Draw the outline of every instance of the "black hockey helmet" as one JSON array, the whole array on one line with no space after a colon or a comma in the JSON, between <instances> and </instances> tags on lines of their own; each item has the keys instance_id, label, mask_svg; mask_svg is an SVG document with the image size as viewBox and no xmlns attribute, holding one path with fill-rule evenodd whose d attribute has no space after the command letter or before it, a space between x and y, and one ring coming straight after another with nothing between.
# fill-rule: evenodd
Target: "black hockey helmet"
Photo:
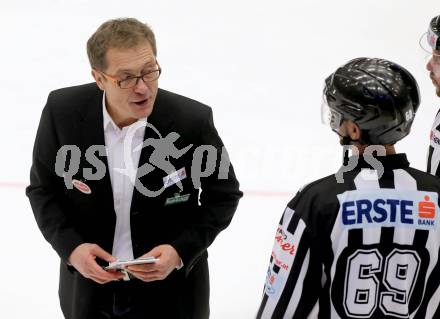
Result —
<instances>
[{"instance_id":1,"label":"black hockey helmet","mask_svg":"<svg viewBox=\"0 0 440 319\"><path fill-rule=\"evenodd\" d=\"M343 120L351 120L357 124L362 131L361 144L380 145L393 144L409 134L414 117L420 103L419 89L416 80L406 69L395 63L383 59L373 58L357 58L340 67L326 79L324 88L323 119L327 121L333 130L337 131Z\"/></svg>"}]
</instances>

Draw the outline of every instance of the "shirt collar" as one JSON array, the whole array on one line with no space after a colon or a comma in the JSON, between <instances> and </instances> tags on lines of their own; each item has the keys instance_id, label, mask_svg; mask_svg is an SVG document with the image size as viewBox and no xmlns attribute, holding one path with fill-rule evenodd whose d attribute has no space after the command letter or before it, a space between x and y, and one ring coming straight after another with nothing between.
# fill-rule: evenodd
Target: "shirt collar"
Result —
<instances>
[{"instance_id":1,"label":"shirt collar","mask_svg":"<svg viewBox=\"0 0 440 319\"><path fill-rule=\"evenodd\" d=\"M121 129L117 126L108 112L108 111L106 107L106 101L105 97L106 95L104 90L102 101L103 113L103 124L104 132L109 131L107 130L112 129L116 131L121 131ZM138 136L143 136L145 131L145 127L142 129L137 129L135 135ZM140 121L143 121L147 122L148 118L148 116L143 118L142 118L127 127L128 128L136 123Z\"/></svg>"},{"instance_id":2,"label":"shirt collar","mask_svg":"<svg viewBox=\"0 0 440 319\"><path fill-rule=\"evenodd\" d=\"M104 131L106 131L111 128L112 128L115 130L119 130L119 129L109 114L106 107L106 101L105 97L106 95L104 90L102 101L103 115L103 125Z\"/></svg>"}]
</instances>

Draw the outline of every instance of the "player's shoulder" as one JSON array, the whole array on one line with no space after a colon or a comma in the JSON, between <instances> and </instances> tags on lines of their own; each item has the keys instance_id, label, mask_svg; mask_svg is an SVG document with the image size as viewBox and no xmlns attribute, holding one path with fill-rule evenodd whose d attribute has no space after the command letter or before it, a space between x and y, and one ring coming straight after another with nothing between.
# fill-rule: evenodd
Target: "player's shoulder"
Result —
<instances>
[{"instance_id":1,"label":"player's shoulder","mask_svg":"<svg viewBox=\"0 0 440 319\"><path fill-rule=\"evenodd\" d=\"M408 167L408 168L404 170L416 181L418 190L432 191L436 191L440 193L440 178L436 176L426 172L413 167Z\"/></svg>"},{"instance_id":2,"label":"player's shoulder","mask_svg":"<svg viewBox=\"0 0 440 319\"><path fill-rule=\"evenodd\" d=\"M348 186L344 183L338 183L335 174L329 175L309 183L300 188L296 194L294 198L292 198L288 204L288 207L293 208L301 202L308 202L318 204L322 204L329 201L337 201L337 195L343 192Z\"/></svg>"}]
</instances>

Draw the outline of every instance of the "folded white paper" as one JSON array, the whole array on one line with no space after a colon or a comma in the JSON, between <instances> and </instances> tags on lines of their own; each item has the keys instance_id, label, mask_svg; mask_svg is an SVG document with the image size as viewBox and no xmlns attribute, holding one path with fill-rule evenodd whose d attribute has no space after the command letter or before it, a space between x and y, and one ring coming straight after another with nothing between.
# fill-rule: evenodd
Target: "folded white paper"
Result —
<instances>
[{"instance_id":1,"label":"folded white paper","mask_svg":"<svg viewBox=\"0 0 440 319\"><path fill-rule=\"evenodd\" d=\"M124 261L119 260L114 262L110 262L108 266L103 269L107 270L120 270L125 268L126 266L144 264L150 264L156 262L160 260L153 257L148 257L144 258L141 258L132 260Z\"/></svg>"}]
</instances>

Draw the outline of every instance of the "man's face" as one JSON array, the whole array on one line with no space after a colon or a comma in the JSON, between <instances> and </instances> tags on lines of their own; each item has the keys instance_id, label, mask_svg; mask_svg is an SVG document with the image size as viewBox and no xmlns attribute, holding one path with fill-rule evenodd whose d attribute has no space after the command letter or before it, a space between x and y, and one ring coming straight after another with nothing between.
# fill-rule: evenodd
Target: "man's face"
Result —
<instances>
[{"instance_id":1,"label":"man's face","mask_svg":"<svg viewBox=\"0 0 440 319\"><path fill-rule=\"evenodd\" d=\"M92 70L92 72L99 87L106 91L106 100L107 110L115 122L119 127L130 125L139 119L150 115L152 111L158 89L158 79L145 83L141 78L133 88L122 89L99 71ZM107 51L106 55L107 67L104 73L118 80L123 80L129 77L141 75L157 68L156 59L151 46L147 40L134 47L130 48L112 48Z\"/></svg>"},{"instance_id":2,"label":"man's face","mask_svg":"<svg viewBox=\"0 0 440 319\"><path fill-rule=\"evenodd\" d=\"M433 50L433 54L428 62L426 67L427 69L430 73L430 77L436 89L436 93L440 98L440 51L438 50Z\"/></svg>"}]
</instances>

